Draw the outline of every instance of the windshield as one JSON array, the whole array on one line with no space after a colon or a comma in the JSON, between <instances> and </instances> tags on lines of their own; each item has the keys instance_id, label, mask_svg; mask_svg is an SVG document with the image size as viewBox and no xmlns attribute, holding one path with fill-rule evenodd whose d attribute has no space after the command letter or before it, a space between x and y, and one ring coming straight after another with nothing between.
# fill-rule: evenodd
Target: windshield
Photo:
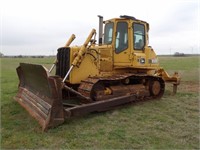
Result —
<instances>
[{"instance_id":1,"label":"windshield","mask_svg":"<svg viewBox=\"0 0 200 150\"><path fill-rule=\"evenodd\" d=\"M128 48L128 24L125 22L118 22L117 25L116 34L117 32L116 36L115 47L115 52L118 53L119 53L123 51Z\"/></svg>"},{"instance_id":2,"label":"windshield","mask_svg":"<svg viewBox=\"0 0 200 150\"><path fill-rule=\"evenodd\" d=\"M113 31L113 25L114 25L111 21L109 24L108 22L105 26L104 37L104 44L111 44L112 43Z\"/></svg>"}]
</instances>

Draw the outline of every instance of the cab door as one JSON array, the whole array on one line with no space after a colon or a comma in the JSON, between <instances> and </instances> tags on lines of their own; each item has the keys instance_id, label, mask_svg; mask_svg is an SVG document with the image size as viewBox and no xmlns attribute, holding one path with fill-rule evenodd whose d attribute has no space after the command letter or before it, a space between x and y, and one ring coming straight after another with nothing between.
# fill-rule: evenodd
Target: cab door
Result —
<instances>
[{"instance_id":1,"label":"cab door","mask_svg":"<svg viewBox=\"0 0 200 150\"><path fill-rule=\"evenodd\" d=\"M118 21L116 25L116 29L114 41L114 66L125 66L129 65L131 61L130 60L129 58L130 54L129 42L128 33L129 35L128 30L128 23L125 21Z\"/></svg>"},{"instance_id":2,"label":"cab door","mask_svg":"<svg viewBox=\"0 0 200 150\"><path fill-rule=\"evenodd\" d=\"M136 67L144 67L146 64L146 58L145 49L146 41L145 36L146 38L145 31L145 25L141 23L133 22L132 26L133 36L133 45L132 50L133 58L132 56L133 60L133 66Z\"/></svg>"}]
</instances>

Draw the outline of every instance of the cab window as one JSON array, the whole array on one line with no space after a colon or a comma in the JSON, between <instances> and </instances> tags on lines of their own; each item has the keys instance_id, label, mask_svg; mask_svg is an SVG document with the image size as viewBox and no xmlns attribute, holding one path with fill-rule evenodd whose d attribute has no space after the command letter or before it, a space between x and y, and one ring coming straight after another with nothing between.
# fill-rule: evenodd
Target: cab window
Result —
<instances>
[{"instance_id":1,"label":"cab window","mask_svg":"<svg viewBox=\"0 0 200 150\"><path fill-rule=\"evenodd\" d=\"M125 22L118 22L117 24L116 33L115 48L115 52L118 53L122 52L123 51L128 48L128 24Z\"/></svg>"},{"instance_id":2,"label":"cab window","mask_svg":"<svg viewBox=\"0 0 200 150\"><path fill-rule=\"evenodd\" d=\"M104 37L104 44L111 44L112 43L113 31L113 27L114 25L111 21L109 24L108 22L105 26Z\"/></svg>"},{"instance_id":3,"label":"cab window","mask_svg":"<svg viewBox=\"0 0 200 150\"><path fill-rule=\"evenodd\" d=\"M134 23L133 25L133 29L134 33L133 31L134 37L133 36L134 49L137 50L143 50L145 45L145 29L144 25L136 23Z\"/></svg>"}]
</instances>

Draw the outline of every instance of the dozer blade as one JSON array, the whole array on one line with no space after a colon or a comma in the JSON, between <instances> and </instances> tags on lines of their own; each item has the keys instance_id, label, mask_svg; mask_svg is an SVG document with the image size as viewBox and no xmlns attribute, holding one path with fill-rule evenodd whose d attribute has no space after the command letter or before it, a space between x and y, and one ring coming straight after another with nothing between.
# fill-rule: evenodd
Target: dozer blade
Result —
<instances>
[{"instance_id":1,"label":"dozer blade","mask_svg":"<svg viewBox=\"0 0 200 150\"><path fill-rule=\"evenodd\" d=\"M43 131L51 127L54 127L64 122L64 111L62 103L62 87L61 83L62 83L60 78L56 76L49 76L47 70L44 66L40 65L32 64L20 63L20 65L17 69L17 73L20 81L19 83L19 87L17 95L15 96L15 100L23 106L30 114L32 116L37 120L42 127Z\"/></svg>"}]
</instances>

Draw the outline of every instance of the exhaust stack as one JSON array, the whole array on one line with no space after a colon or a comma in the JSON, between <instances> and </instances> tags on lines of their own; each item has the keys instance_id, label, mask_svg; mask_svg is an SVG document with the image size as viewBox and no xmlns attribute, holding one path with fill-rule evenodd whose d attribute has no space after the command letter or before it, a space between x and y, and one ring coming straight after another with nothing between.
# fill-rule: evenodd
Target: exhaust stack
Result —
<instances>
[{"instance_id":1,"label":"exhaust stack","mask_svg":"<svg viewBox=\"0 0 200 150\"><path fill-rule=\"evenodd\" d=\"M98 15L99 19L99 45L101 45L103 41L103 16Z\"/></svg>"}]
</instances>

